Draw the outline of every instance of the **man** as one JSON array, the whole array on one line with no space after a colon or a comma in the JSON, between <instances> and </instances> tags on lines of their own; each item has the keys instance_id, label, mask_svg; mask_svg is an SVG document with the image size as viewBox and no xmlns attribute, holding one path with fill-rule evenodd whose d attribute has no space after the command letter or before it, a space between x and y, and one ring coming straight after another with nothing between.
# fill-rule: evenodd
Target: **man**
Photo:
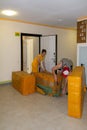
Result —
<instances>
[{"instance_id":1,"label":"man","mask_svg":"<svg viewBox=\"0 0 87 130\"><path fill-rule=\"evenodd\" d=\"M42 50L41 54L37 55L34 59L32 63L32 72L39 72L40 69L41 72L46 71L44 59L45 59L46 51L47 50L43 49Z\"/></svg>"}]
</instances>

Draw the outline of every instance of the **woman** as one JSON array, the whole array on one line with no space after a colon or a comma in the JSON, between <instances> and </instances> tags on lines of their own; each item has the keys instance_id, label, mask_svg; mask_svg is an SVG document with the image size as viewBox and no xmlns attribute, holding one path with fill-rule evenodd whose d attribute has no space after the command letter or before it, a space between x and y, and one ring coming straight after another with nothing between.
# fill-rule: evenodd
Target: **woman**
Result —
<instances>
[{"instance_id":1,"label":"woman","mask_svg":"<svg viewBox=\"0 0 87 130\"><path fill-rule=\"evenodd\" d=\"M57 82L57 76L55 72L55 71L60 69L63 70L63 69L66 65L69 69L69 71L71 71L73 66L73 62L69 59L67 58L63 58L57 65L52 68L52 72L54 77L55 82Z\"/></svg>"},{"instance_id":2,"label":"woman","mask_svg":"<svg viewBox=\"0 0 87 130\"><path fill-rule=\"evenodd\" d=\"M57 65L52 68L52 72L54 76L55 83L58 85L58 79L56 78L58 78L55 72L57 70L61 70L62 78L63 76L62 81L62 86L61 84L62 90L62 94L66 94L65 93L67 94L68 93L67 86L67 78L70 72L72 71L73 63L70 59L64 58L57 64Z\"/></svg>"},{"instance_id":3,"label":"woman","mask_svg":"<svg viewBox=\"0 0 87 130\"><path fill-rule=\"evenodd\" d=\"M58 84L58 78L55 72L57 70L61 71L59 70L61 70L62 78L63 76L62 81L62 94L66 94L65 93L67 94L67 77L72 70L73 64L73 63L70 59L66 58L63 58L57 65L52 68L52 72L54 76L55 83Z\"/></svg>"}]
</instances>

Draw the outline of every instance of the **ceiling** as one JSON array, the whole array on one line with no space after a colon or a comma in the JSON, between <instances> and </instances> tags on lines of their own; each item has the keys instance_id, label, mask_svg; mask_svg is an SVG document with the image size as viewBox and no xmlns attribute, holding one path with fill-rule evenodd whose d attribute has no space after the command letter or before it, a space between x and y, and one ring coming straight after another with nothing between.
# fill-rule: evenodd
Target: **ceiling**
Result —
<instances>
[{"instance_id":1,"label":"ceiling","mask_svg":"<svg viewBox=\"0 0 87 130\"><path fill-rule=\"evenodd\" d=\"M16 20L21 20L23 21L35 23L53 26L73 28L76 27L77 20L80 16L81 17L87 16L87 0L0 0L0 18L8 18ZM5 9L9 9L14 10L18 12L17 15L11 17L5 16L1 14L1 11Z\"/></svg>"}]
</instances>

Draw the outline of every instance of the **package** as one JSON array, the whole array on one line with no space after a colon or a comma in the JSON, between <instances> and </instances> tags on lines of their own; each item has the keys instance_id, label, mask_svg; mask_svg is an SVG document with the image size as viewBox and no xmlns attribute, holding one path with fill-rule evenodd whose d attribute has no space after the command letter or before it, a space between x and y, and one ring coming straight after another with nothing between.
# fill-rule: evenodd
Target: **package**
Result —
<instances>
[{"instance_id":1,"label":"package","mask_svg":"<svg viewBox=\"0 0 87 130\"><path fill-rule=\"evenodd\" d=\"M42 72L38 72L40 73L35 73L36 81L36 85L45 92L46 95L55 96L59 96L61 92L61 82L62 78L61 74L58 74L58 84L55 83L54 78L52 74L53 73L49 73L45 72L46 73Z\"/></svg>"},{"instance_id":2,"label":"package","mask_svg":"<svg viewBox=\"0 0 87 130\"><path fill-rule=\"evenodd\" d=\"M35 92L36 87L35 84L35 76L32 74L28 74L27 72L21 71L15 71L17 72L12 72L12 86L17 90L23 95L27 95Z\"/></svg>"},{"instance_id":3,"label":"package","mask_svg":"<svg viewBox=\"0 0 87 130\"><path fill-rule=\"evenodd\" d=\"M75 67L73 71L72 71L68 77L68 115L73 117L80 118L81 118L82 114L83 107L84 97L84 87L86 86L85 82L86 84L85 79L85 68L83 67L78 66L76 67Z\"/></svg>"}]
</instances>

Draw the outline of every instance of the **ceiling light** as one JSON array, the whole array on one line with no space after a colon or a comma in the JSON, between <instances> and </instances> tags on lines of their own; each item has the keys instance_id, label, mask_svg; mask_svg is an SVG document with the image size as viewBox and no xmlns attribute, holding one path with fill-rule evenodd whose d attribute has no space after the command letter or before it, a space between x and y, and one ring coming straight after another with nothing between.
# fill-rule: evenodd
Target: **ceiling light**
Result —
<instances>
[{"instance_id":1,"label":"ceiling light","mask_svg":"<svg viewBox=\"0 0 87 130\"><path fill-rule=\"evenodd\" d=\"M3 9L2 14L9 16L12 16L17 14L15 11L11 10L4 10Z\"/></svg>"},{"instance_id":2,"label":"ceiling light","mask_svg":"<svg viewBox=\"0 0 87 130\"><path fill-rule=\"evenodd\" d=\"M58 21L60 22L64 20L59 18Z\"/></svg>"}]
</instances>

